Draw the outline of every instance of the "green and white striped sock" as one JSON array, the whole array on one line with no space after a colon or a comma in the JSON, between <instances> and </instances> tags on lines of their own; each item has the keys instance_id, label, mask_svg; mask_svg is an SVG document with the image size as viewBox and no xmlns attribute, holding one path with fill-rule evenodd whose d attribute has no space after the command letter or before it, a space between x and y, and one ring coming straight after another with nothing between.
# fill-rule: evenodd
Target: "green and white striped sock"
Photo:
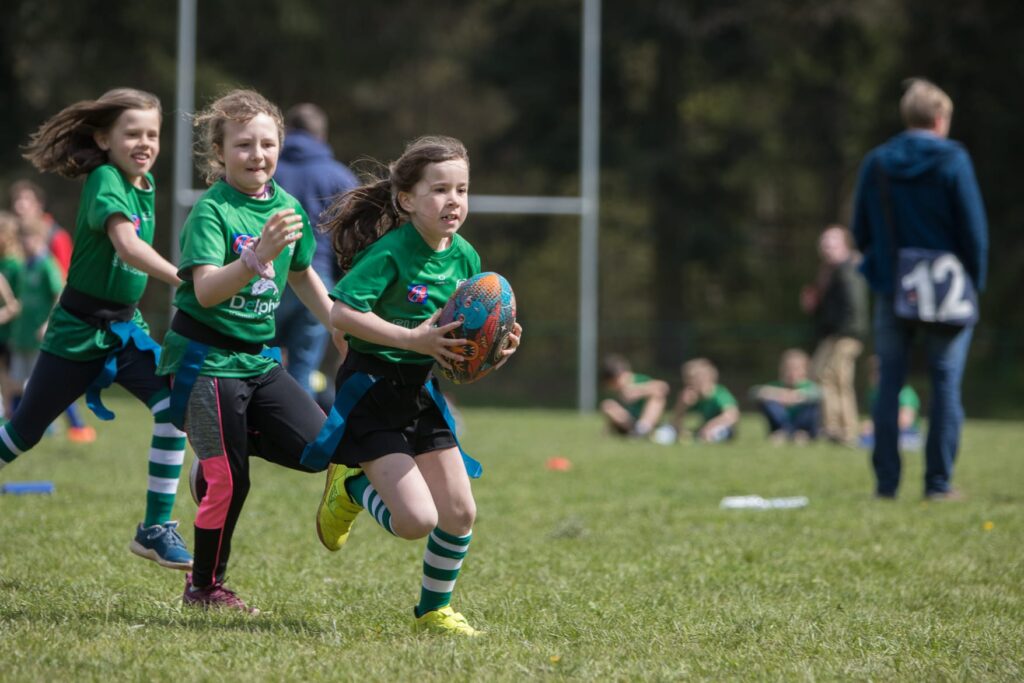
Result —
<instances>
[{"instance_id":1,"label":"green and white striped sock","mask_svg":"<svg viewBox=\"0 0 1024 683\"><path fill-rule=\"evenodd\" d=\"M154 426L149 454L147 502L143 525L147 527L157 524L162 524L170 520L175 500L185 453L186 435L171 423L169 415L170 398L168 392L164 391L154 396L150 402L150 409L154 416Z\"/></svg>"},{"instance_id":2,"label":"green and white striped sock","mask_svg":"<svg viewBox=\"0 0 1024 683\"><path fill-rule=\"evenodd\" d=\"M391 524L391 514L379 494L374 488L365 474L346 480L345 485L351 499L365 508L383 529L396 536Z\"/></svg>"},{"instance_id":3,"label":"green and white striped sock","mask_svg":"<svg viewBox=\"0 0 1024 683\"><path fill-rule=\"evenodd\" d=\"M7 464L13 461L26 450L24 442L18 434L11 427L9 422L0 427L0 470Z\"/></svg>"},{"instance_id":4,"label":"green and white striped sock","mask_svg":"<svg viewBox=\"0 0 1024 683\"><path fill-rule=\"evenodd\" d=\"M415 610L415 615L419 617L429 611L436 610L448 605L464 559L467 553L472 534L461 537L450 534L436 527L428 537L423 564L423 574L420 601Z\"/></svg>"}]
</instances>

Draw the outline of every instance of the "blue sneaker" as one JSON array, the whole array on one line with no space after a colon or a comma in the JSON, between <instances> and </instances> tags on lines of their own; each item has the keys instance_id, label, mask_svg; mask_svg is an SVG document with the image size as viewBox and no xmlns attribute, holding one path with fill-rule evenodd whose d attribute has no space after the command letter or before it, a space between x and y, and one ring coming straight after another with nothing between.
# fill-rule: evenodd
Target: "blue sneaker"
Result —
<instances>
[{"instance_id":1,"label":"blue sneaker","mask_svg":"<svg viewBox=\"0 0 1024 683\"><path fill-rule=\"evenodd\" d=\"M161 525L160 524L149 527L138 526L135 537L129 547L132 552L142 557L153 561L164 567L183 570L191 570L193 563L193 558L187 549L183 540L177 531L178 521L168 521Z\"/></svg>"}]
</instances>

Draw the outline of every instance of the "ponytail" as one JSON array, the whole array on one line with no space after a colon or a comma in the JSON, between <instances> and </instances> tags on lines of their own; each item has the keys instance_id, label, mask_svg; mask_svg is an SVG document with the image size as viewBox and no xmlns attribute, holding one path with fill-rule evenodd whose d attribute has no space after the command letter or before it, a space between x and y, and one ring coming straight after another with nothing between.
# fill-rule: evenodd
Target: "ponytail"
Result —
<instances>
[{"instance_id":1,"label":"ponytail","mask_svg":"<svg viewBox=\"0 0 1024 683\"><path fill-rule=\"evenodd\" d=\"M347 192L338 197L326 211L320 223L320 229L330 234L339 265L344 273L350 269L355 256L386 233L402 224L407 218L398 205L397 199L399 192L410 192L423 176L425 168L430 164L459 159L469 164L468 152L458 139L444 136L425 136L415 140L407 146L401 157L387 167L387 176Z\"/></svg>"},{"instance_id":2,"label":"ponytail","mask_svg":"<svg viewBox=\"0 0 1024 683\"><path fill-rule=\"evenodd\" d=\"M319 228L330 235L339 265L343 272L350 270L355 255L377 240L389 231L401 225L402 218L397 208L390 177L351 190L338 197L325 212Z\"/></svg>"}]
</instances>

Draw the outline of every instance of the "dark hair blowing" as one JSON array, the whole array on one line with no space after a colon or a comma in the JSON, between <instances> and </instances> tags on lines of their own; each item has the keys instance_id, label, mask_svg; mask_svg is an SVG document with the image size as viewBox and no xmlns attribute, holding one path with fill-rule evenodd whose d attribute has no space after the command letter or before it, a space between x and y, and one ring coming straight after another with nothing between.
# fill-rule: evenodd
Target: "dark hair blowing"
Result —
<instances>
[{"instance_id":1,"label":"dark hair blowing","mask_svg":"<svg viewBox=\"0 0 1024 683\"><path fill-rule=\"evenodd\" d=\"M32 163L39 171L56 173L65 177L72 178L87 174L108 161L108 153L99 148L94 138L95 133L109 130L124 111L135 109L140 110L155 109L163 116L159 99L151 93L131 88L116 88L108 91L95 100L83 100L70 105L46 121L31 137L24 149L23 157Z\"/></svg>"},{"instance_id":2,"label":"dark hair blowing","mask_svg":"<svg viewBox=\"0 0 1024 683\"><path fill-rule=\"evenodd\" d=\"M218 150L223 150L225 121L230 121L244 124L260 114L265 114L274 120L278 131L278 144L282 143L284 138L284 125L280 109L258 92L239 88L218 98L202 111L194 115L193 126L200 131L195 147L198 168L209 186L225 176L224 165L217 156Z\"/></svg>"},{"instance_id":3,"label":"dark hair blowing","mask_svg":"<svg viewBox=\"0 0 1024 683\"><path fill-rule=\"evenodd\" d=\"M458 139L442 136L425 136L411 142L400 157L388 165L388 175L349 191L336 198L323 215L320 228L331 236L338 262L343 271L349 270L356 254L405 221L407 217L398 205L397 197L399 192L410 192L421 179L427 165L454 160L462 160L469 164L469 158L465 146Z\"/></svg>"}]
</instances>

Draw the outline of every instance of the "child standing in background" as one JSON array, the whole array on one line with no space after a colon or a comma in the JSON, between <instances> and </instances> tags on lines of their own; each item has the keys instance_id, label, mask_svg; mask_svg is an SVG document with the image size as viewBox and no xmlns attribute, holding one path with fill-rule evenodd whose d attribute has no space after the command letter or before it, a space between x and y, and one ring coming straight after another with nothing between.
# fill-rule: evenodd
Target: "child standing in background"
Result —
<instances>
[{"instance_id":1,"label":"child standing in background","mask_svg":"<svg viewBox=\"0 0 1024 683\"><path fill-rule=\"evenodd\" d=\"M49 316L64 286L64 276L59 263L49 250L48 246L52 233L49 223L40 218L19 220L19 240L23 257L13 292L19 303L20 314L12 322L11 340L12 350L10 415L17 409L27 380L37 359ZM68 424L67 437L70 442L91 443L96 439L95 430L84 422L75 403L71 403L64 412Z\"/></svg>"},{"instance_id":2,"label":"child standing in background","mask_svg":"<svg viewBox=\"0 0 1024 683\"><path fill-rule=\"evenodd\" d=\"M612 354L605 357L602 363L601 375L603 387L611 396L601 401L599 408L609 427L614 433L625 436L646 436L651 433L663 414L669 389L668 383L632 371L629 363L623 356Z\"/></svg>"},{"instance_id":3,"label":"child standing in background","mask_svg":"<svg viewBox=\"0 0 1024 683\"><path fill-rule=\"evenodd\" d=\"M737 402L727 388L718 383L718 369L706 358L697 358L684 363L681 369L683 387L678 396L673 412L671 427L679 434L683 433L683 424L686 414L691 412L699 414L702 421L693 435L696 442L715 443L731 439L735 436L740 414Z\"/></svg>"},{"instance_id":4,"label":"child standing in background","mask_svg":"<svg viewBox=\"0 0 1024 683\"><path fill-rule=\"evenodd\" d=\"M219 98L194 118L199 134L201 168L210 187L192 209L182 229L180 274L183 280L173 300L178 310L165 338L159 373L173 376L172 414L176 423L184 425L196 456L199 506L195 520L195 558L193 572L186 576L183 603L195 607L235 609L258 614L224 585L235 529L250 487L250 455L299 471L314 472L300 461L305 448L318 434L326 418L314 399L280 366L280 358L264 345L275 337L275 311L287 285L324 325L329 325L330 301L325 287L311 266L315 245L313 230L300 204L273 181L285 129L279 109L257 92L238 89Z\"/></svg>"},{"instance_id":5,"label":"child standing in background","mask_svg":"<svg viewBox=\"0 0 1024 683\"><path fill-rule=\"evenodd\" d=\"M28 180L19 180L12 184L9 190L11 209L21 223L41 224L45 233L45 242L48 253L59 267L62 282L67 280L73 248L73 242L70 235L45 208L45 193L39 185ZM67 437L71 442L90 443L96 440L96 431L84 422L76 403L72 402L65 411L65 417L68 423ZM22 387L16 392L20 395Z\"/></svg>"},{"instance_id":6,"label":"child standing in background","mask_svg":"<svg viewBox=\"0 0 1024 683\"><path fill-rule=\"evenodd\" d=\"M72 236L54 218L45 208L45 194L40 186L28 180L19 180L12 184L9 190L11 210L21 221L43 221L47 228L47 248L60 267L64 279L67 278L73 247Z\"/></svg>"},{"instance_id":7,"label":"child standing in background","mask_svg":"<svg viewBox=\"0 0 1024 683\"><path fill-rule=\"evenodd\" d=\"M148 335L148 327L136 307L150 275L176 286L176 269L153 249L155 183L150 171L160 151L161 110L159 100L151 93L119 87L97 98L72 104L44 123L27 144L25 156L37 169L71 178L86 176L76 221L76 231L67 284L49 318L38 357L19 406L7 424L0 428L0 469L37 444L49 424L81 395L88 392L91 407L105 420L114 417L99 401L99 391L116 380L149 408L155 418L149 452L149 477L145 517L129 546L132 552L170 568L188 569L193 561L170 517L176 494L185 448L184 434L169 423L169 382L155 374L157 345Z\"/></svg>"},{"instance_id":8,"label":"child standing in background","mask_svg":"<svg viewBox=\"0 0 1024 683\"><path fill-rule=\"evenodd\" d=\"M20 313L20 304L13 293L22 267L18 234L18 220L14 214L0 210L0 397L2 397L4 411L2 417L4 422L9 417L14 393L10 375L11 352L9 343L12 326L11 320Z\"/></svg>"},{"instance_id":9,"label":"child standing in background","mask_svg":"<svg viewBox=\"0 0 1024 683\"><path fill-rule=\"evenodd\" d=\"M329 208L322 226L331 234L341 268L348 272L332 291L331 323L348 334L349 351L337 376L338 393L330 420L341 420L326 456L331 462L317 517L318 537L333 552L346 543L354 519L364 507L389 534L410 540L427 538L423 561L420 600L413 610L413 629L473 637L481 633L450 607L451 595L469 547L476 510L469 476L479 476L479 465L461 454L445 402L432 369L435 362L447 367L464 341L443 336L462 324L458 321L436 328L433 323L460 282L480 272L480 256L458 233L468 215L469 159L463 143L448 137L423 137L409 144L400 158L389 166L387 177L344 194ZM523 328L516 324L503 355L507 359L518 346ZM426 297L410 294L415 286Z\"/></svg>"},{"instance_id":10,"label":"child standing in background","mask_svg":"<svg viewBox=\"0 0 1024 683\"><path fill-rule=\"evenodd\" d=\"M12 354L11 369L12 390L10 409L12 413L17 410L23 393L23 388L36 362L50 313L64 285L60 267L47 248L49 229L45 223L37 219L20 222L18 234L24 259L15 293L21 305L21 311L11 325L10 345Z\"/></svg>"}]
</instances>

